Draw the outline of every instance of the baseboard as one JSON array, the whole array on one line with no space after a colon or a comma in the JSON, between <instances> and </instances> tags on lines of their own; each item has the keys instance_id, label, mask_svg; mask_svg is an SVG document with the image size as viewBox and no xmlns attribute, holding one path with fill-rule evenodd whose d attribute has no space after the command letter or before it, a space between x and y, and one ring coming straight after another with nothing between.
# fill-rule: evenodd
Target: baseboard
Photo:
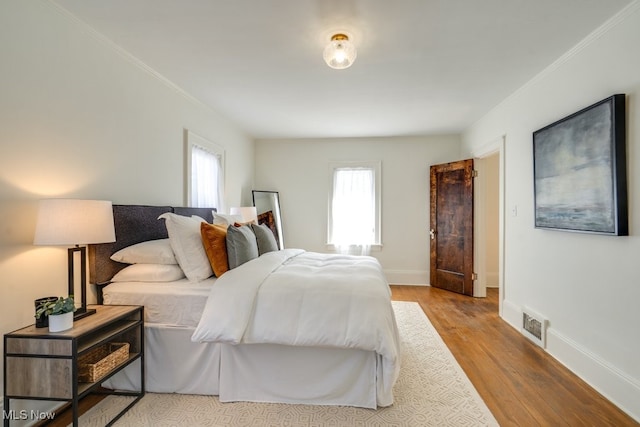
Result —
<instances>
[{"instance_id":1,"label":"baseboard","mask_svg":"<svg viewBox=\"0 0 640 427\"><path fill-rule=\"evenodd\" d=\"M517 305L506 299L502 300L502 310L501 317L509 324L517 330L520 331L520 328L522 320L522 309Z\"/></svg>"},{"instance_id":2,"label":"baseboard","mask_svg":"<svg viewBox=\"0 0 640 427\"><path fill-rule=\"evenodd\" d=\"M412 285L428 285L429 282L428 273L427 271L417 270L383 270L388 282L393 284Z\"/></svg>"},{"instance_id":3,"label":"baseboard","mask_svg":"<svg viewBox=\"0 0 640 427\"><path fill-rule=\"evenodd\" d=\"M409 283L405 283L389 282L390 285L398 285L412 287L430 287L430 285L428 284L423 284Z\"/></svg>"},{"instance_id":4,"label":"baseboard","mask_svg":"<svg viewBox=\"0 0 640 427\"><path fill-rule=\"evenodd\" d=\"M640 423L640 383L599 358L588 350L550 327L547 331L545 351L557 360L619 408ZM522 320L522 308L508 300L503 300L501 317L509 324L520 332L520 328Z\"/></svg>"},{"instance_id":5,"label":"baseboard","mask_svg":"<svg viewBox=\"0 0 640 427\"><path fill-rule=\"evenodd\" d=\"M640 382L630 377L567 337L549 327L547 334L547 352L586 382L623 411L640 423Z\"/></svg>"}]
</instances>

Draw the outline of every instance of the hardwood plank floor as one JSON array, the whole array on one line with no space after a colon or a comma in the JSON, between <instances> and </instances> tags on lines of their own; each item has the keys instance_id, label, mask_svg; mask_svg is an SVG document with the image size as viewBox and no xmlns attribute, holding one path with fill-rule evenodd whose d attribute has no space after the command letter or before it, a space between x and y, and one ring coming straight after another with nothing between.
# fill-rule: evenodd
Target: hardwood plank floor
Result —
<instances>
[{"instance_id":1,"label":"hardwood plank floor","mask_svg":"<svg viewBox=\"0 0 640 427\"><path fill-rule=\"evenodd\" d=\"M548 354L523 336L498 316L498 289L488 289L488 298L473 298L431 287L392 285L393 300L418 302L490 409L501 426L636 426L640 425Z\"/></svg>"}]
</instances>

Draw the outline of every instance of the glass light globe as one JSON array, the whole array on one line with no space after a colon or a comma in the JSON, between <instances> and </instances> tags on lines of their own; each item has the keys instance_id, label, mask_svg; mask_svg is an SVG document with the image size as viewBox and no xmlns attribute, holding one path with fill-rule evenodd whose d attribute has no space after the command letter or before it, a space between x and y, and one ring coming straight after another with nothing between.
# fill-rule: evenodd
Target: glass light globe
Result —
<instances>
[{"instance_id":1,"label":"glass light globe","mask_svg":"<svg viewBox=\"0 0 640 427\"><path fill-rule=\"evenodd\" d=\"M357 55L356 47L349 41L347 36L343 34L337 34L332 37L330 42L324 50L323 57L328 66L335 69L345 69L352 65Z\"/></svg>"}]
</instances>

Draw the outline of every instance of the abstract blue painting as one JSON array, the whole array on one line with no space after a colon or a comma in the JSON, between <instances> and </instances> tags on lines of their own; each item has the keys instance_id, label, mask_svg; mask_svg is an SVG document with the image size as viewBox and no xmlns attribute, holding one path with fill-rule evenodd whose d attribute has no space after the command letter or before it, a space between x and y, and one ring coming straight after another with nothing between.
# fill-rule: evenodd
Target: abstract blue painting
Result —
<instances>
[{"instance_id":1,"label":"abstract blue painting","mask_svg":"<svg viewBox=\"0 0 640 427\"><path fill-rule=\"evenodd\" d=\"M627 235L626 154L625 95L615 95L536 131L533 135L535 211L535 227L553 229L617 235Z\"/></svg>"}]
</instances>

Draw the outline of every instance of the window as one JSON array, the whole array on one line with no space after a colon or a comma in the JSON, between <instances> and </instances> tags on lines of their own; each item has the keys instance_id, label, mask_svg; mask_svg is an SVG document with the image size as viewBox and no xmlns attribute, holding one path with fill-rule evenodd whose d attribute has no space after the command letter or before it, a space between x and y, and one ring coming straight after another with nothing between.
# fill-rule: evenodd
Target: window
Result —
<instances>
[{"instance_id":1,"label":"window","mask_svg":"<svg viewBox=\"0 0 640 427\"><path fill-rule=\"evenodd\" d=\"M185 131L186 137L186 200L186 205L194 207L215 207L219 212L224 210L223 192L224 188L224 150L219 146L189 131Z\"/></svg>"},{"instance_id":2,"label":"window","mask_svg":"<svg viewBox=\"0 0 640 427\"><path fill-rule=\"evenodd\" d=\"M380 162L343 162L330 164L331 180L329 203L328 242L342 252L355 252L367 253L372 245L381 245L380 232Z\"/></svg>"}]
</instances>

